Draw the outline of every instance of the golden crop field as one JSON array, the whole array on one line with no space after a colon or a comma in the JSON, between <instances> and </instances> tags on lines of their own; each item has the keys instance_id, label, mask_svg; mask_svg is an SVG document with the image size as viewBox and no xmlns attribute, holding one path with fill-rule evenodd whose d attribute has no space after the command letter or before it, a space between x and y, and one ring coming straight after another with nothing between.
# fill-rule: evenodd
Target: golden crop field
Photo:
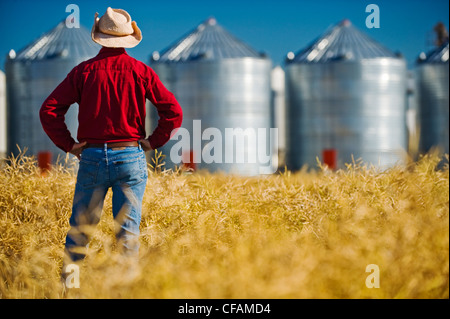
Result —
<instances>
[{"instance_id":1,"label":"golden crop field","mask_svg":"<svg viewBox=\"0 0 450 319\"><path fill-rule=\"evenodd\" d=\"M449 298L449 166L437 170L438 155L429 155L414 163L380 172L356 163L334 173L326 170L291 172L252 178L197 172L192 174L150 171L143 207L140 258L138 264L132 264L115 251L114 230L111 209L111 192L107 196L102 218L93 235L87 259L80 265L80 288L73 288L63 295L60 274L65 236L68 229L75 181L74 168L58 165L45 177L40 174L34 158L22 155L0 168L0 298L296 298ZM366 270L368 265L377 265L379 270L379 288L366 286L366 281L371 272Z\"/></svg>"}]
</instances>

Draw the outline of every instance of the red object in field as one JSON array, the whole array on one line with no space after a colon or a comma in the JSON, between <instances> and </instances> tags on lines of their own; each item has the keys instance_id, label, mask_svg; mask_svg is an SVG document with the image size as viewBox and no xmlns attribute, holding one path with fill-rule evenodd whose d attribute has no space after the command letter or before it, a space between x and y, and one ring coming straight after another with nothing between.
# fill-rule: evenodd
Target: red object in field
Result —
<instances>
[{"instance_id":1,"label":"red object in field","mask_svg":"<svg viewBox=\"0 0 450 319\"><path fill-rule=\"evenodd\" d=\"M196 163L194 163L194 152L192 151L188 151L190 152L184 152L182 157L183 167L183 168L188 169L195 171L196 169Z\"/></svg>"},{"instance_id":2,"label":"red object in field","mask_svg":"<svg viewBox=\"0 0 450 319\"><path fill-rule=\"evenodd\" d=\"M323 152L323 163L327 165L329 169L334 170L337 168L337 150L335 149L324 149Z\"/></svg>"},{"instance_id":3,"label":"red object in field","mask_svg":"<svg viewBox=\"0 0 450 319\"><path fill-rule=\"evenodd\" d=\"M44 175L50 170L51 165L51 160L52 156L51 152L47 151L43 152L39 152L38 155L38 165L41 170L41 174Z\"/></svg>"}]
</instances>

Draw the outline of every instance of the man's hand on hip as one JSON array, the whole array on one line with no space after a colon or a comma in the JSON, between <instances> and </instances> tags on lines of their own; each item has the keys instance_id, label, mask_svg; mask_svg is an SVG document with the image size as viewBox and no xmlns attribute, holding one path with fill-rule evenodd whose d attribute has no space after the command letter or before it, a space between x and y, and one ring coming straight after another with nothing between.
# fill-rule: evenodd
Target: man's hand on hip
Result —
<instances>
[{"instance_id":1,"label":"man's hand on hip","mask_svg":"<svg viewBox=\"0 0 450 319\"><path fill-rule=\"evenodd\" d=\"M80 156L82 151L83 151L84 147L85 146L87 142L86 141L81 143L76 143L74 144L70 153L74 155L80 160Z\"/></svg>"},{"instance_id":2,"label":"man's hand on hip","mask_svg":"<svg viewBox=\"0 0 450 319\"><path fill-rule=\"evenodd\" d=\"M149 139L140 139L139 142L140 142L142 147L145 152L152 150L152 148L149 141L147 140Z\"/></svg>"}]
</instances>

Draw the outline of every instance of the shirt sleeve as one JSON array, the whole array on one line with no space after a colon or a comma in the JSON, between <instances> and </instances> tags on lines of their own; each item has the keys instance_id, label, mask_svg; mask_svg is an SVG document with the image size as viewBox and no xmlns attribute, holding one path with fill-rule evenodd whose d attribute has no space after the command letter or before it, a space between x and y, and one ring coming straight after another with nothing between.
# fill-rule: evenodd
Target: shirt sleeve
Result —
<instances>
[{"instance_id":1,"label":"shirt sleeve","mask_svg":"<svg viewBox=\"0 0 450 319\"><path fill-rule=\"evenodd\" d=\"M72 104L79 102L79 92L76 81L76 69L75 67L47 98L43 103L40 109L40 118L43 129L56 146L66 152L70 151L75 143L75 141L72 137L65 123L65 115Z\"/></svg>"},{"instance_id":2,"label":"shirt sleeve","mask_svg":"<svg viewBox=\"0 0 450 319\"><path fill-rule=\"evenodd\" d=\"M177 129L181 126L183 115L181 107L175 97L163 84L156 73L150 69L150 79L146 94L146 98L149 99L156 108L159 116L158 125L148 139L153 150L165 145L175 133Z\"/></svg>"}]
</instances>

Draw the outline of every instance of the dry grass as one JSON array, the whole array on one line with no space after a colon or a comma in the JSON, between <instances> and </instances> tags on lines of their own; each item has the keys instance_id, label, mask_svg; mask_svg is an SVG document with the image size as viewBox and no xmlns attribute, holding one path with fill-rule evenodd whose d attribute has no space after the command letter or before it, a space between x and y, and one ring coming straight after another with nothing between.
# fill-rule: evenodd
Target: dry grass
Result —
<instances>
[{"instance_id":1,"label":"dry grass","mask_svg":"<svg viewBox=\"0 0 450 319\"><path fill-rule=\"evenodd\" d=\"M13 159L0 170L0 298L316 298L449 298L449 167L437 170L438 156L429 155L416 162L381 173L356 163L336 173L327 171L287 173L257 178L250 178L204 173L186 174L150 171L145 197L141 227L141 257L138 265L131 265L114 250L113 222L111 215L111 193L107 195L103 216L90 246L91 252L81 267L81 287L63 296L59 278L65 236L67 231L75 183L74 170L66 165L57 166L45 177L40 176L34 158L23 156ZM366 288L365 281L368 275L365 271L368 264L378 264L380 271L380 288Z\"/></svg>"}]
</instances>

